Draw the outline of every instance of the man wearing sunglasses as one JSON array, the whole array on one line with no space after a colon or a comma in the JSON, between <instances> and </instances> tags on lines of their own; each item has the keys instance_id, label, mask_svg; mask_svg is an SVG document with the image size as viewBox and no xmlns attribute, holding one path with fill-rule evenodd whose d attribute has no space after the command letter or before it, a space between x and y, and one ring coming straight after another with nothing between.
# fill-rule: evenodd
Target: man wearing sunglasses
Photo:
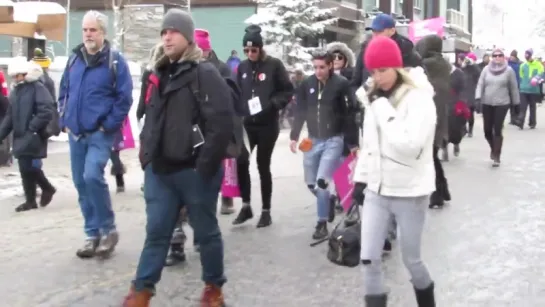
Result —
<instances>
[{"instance_id":1,"label":"man wearing sunglasses","mask_svg":"<svg viewBox=\"0 0 545 307\"><path fill-rule=\"evenodd\" d=\"M421 60L417 53L414 50L414 44L407 38L397 33L395 27L396 23L391 15L380 13L373 20L371 26L366 28L366 31L372 31L372 36L385 36L389 37L395 41L399 47L402 53L402 58L404 67L414 67L421 66ZM362 45L361 51L357 58L356 66L354 70L354 75L351 81L352 87L356 90L362 85L364 84L369 77L369 73L365 67L363 59L367 45L370 40L368 38Z\"/></svg>"},{"instance_id":2,"label":"man wearing sunglasses","mask_svg":"<svg viewBox=\"0 0 545 307\"><path fill-rule=\"evenodd\" d=\"M239 225L252 218L253 214L250 204L250 196L251 186L249 168L249 157L253 149L257 146L257 163L261 184L262 206L262 213L257 225L258 228L268 226L273 222L270 215L272 191L272 177L270 168L271 158L279 132L279 111L285 108L292 98L294 90L288 74L282 62L278 59L267 55L263 49L263 40L260 26L252 25L246 28L243 40L244 53L248 57L239 64L237 72L237 81L241 91L241 101L247 108L249 114L244 120L244 125L249 141L249 151L245 147L238 159L237 173L243 206L237 217L233 222L234 225Z\"/></svg>"}]
</instances>

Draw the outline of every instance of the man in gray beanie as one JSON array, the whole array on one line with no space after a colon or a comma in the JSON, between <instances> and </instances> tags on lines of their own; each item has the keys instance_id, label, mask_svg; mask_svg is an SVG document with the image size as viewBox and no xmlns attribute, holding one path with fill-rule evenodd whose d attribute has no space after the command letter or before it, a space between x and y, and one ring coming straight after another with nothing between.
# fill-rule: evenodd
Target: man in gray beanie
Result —
<instances>
[{"instance_id":1,"label":"man in gray beanie","mask_svg":"<svg viewBox=\"0 0 545 307\"><path fill-rule=\"evenodd\" d=\"M200 306L219 307L224 306L222 287L225 282L222 237L216 216L217 202L223 176L222 163L233 134L233 121L234 113L230 88L213 64L202 60L202 51L194 42L194 22L189 14L179 9L170 9L164 17L161 32L162 45L158 45L152 64L152 74L159 83L150 88L148 105L145 109L145 121L141 135L140 161L144 172L144 195L146 203L147 222L145 242L132 286L123 306L128 307L148 306L162 272L170 245L170 241L181 208L186 207L194 232L194 239L199 243L203 280L205 284Z\"/></svg>"}]
</instances>

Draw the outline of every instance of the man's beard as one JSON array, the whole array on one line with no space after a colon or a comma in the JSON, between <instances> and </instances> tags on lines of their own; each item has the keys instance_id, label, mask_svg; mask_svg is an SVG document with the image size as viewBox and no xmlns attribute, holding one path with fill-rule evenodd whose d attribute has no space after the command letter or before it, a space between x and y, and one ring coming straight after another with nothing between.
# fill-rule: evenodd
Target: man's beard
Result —
<instances>
[{"instance_id":1,"label":"man's beard","mask_svg":"<svg viewBox=\"0 0 545 307\"><path fill-rule=\"evenodd\" d=\"M96 51L97 49L97 45L95 41L85 41L84 44L86 48L87 49L92 51Z\"/></svg>"}]
</instances>

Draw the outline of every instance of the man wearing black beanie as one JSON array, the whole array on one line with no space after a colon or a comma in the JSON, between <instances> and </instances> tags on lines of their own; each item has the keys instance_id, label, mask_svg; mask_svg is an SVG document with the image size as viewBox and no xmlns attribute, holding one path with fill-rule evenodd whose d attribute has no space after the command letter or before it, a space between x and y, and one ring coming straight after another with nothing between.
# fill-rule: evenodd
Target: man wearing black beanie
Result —
<instances>
[{"instance_id":1,"label":"man wearing black beanie","mask_svg":"<svg viewBox=\"0 0 545 307\"><path fill-rule=\"evenodd\" d=\"M249 157L253 149L257 146L257 166L261 182L262 206L262 213L257 225L258 228L268 226L273 222L270 215L272 191L272 176L270 168L271 158L279 132L279 111L286 107L295 92L283 63L278 59L267 55L263 49L263 40L260 26L250 25L245 30L243 41L244 52L247 58L239 64L237 72L237 81L241 91L241 98L243 103L247 108L248 114L244 121L244 126L247 133L250 147L248 151L245 147L237 162L238 166L237 171L243 206L237 217L233 222L234 225L242 224L254 216L250 204L250 197L251 185L249 169Z\"/></svg>"}]
</instances>

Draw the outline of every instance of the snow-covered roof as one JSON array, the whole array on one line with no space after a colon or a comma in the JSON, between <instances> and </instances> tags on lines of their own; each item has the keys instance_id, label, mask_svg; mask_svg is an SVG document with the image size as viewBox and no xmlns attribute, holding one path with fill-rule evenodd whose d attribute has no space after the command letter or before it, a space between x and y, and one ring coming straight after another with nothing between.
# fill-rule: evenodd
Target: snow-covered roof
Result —
<instances>
[{"instance_id":1,"label":"snow-covered roof","mask_svg":"<svg viewBox=\"0 0 545 307\"><path fill-rule=\"evenodd\" d=\"M13 4L14 8L14 21L34 23L38 22L39 15L49 15L66 14L65 8L59 4L54 2L37 2L33 1L29 2L18 2Z\"/></svg>"}]
</instances>

